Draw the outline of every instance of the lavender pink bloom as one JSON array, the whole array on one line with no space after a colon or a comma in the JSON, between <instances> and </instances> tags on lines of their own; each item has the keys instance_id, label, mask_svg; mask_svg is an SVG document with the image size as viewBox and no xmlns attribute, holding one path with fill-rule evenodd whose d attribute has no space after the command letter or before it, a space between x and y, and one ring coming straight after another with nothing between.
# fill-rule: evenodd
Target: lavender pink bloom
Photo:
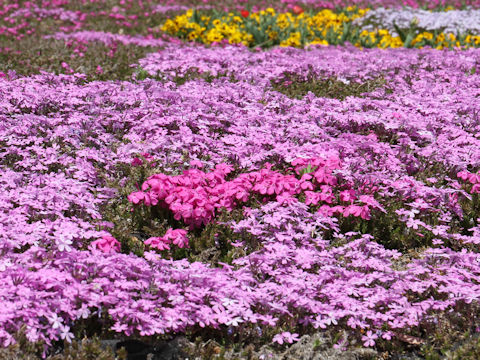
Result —
<instances>
[{"instance_id":1,"label":"lavender pink bloom","mask_svg":"<svg viewBox=\"0 0 480 360\"><path fill-rule=\"evenodd\" d=\"M163 80L85 82L82 74L56 75L50 73L21 77L11 71L0 77L0 253L0 344L5 347L15 342L14 336L23 326L28 340L50 344L61 339L71 341L76 324L88 318L103 316L111 321L105 326L123 336L149 336L186 332L196 327L225 329L230 326L293 327L275 335L274 341L280 344L296 342L300 333L342 325L366 347L395 336L396 331L420 328L432 321L433 315L480 301L480 257L475 247L480 243L480 227L474 223L457 232L452 224L462 218L479 190L480 142L478 135L480 76L477 69L480 50L446 51L399 49L386 50L346 48L274 49L265 52L236 47L191 47L166 44L164 49L150 54L134 65ZM181 226L168 229L162 237L149 237L144 257L120 253L121 244L105 231L115 232L117 224L107 223L103 210L112 200L127 204L124 216L131 216L131 208L158 207L170 212ZM226 224L239 236L228 240L245 253L230 264L209 265L204 263L165 259L165 251L175 246L190 251L196 237L186 231L199 229L217 220L219 211L242 210L243 218ZM310 92L301 99L292 99L272 89L272 82L289 71L321 78L334 77L345 83L383 78L386 84L360 97L349 96L344 100L319 97ZM402 268L397 267L401 252L384 248L371 234L341 231L339 220L379 221L386 213L398 222L400 228L422 238L433 234L432 246ZM77 30L57 37L109 42L118 41L141 46L165 41ZM198 78L178 85L172 80L193 71L208 72L219 77L210 83ZM135 174L148 169L148 176L140 180L127 177L120 169L130 169ZM33 9L29 12L41 16L63 16ZM246 238L253 238L260 246L254 252ZM257 200L255 207L245 207L249 200ZM112 15L122 17L121 8ZM114 189L107 184L122 184Z\"/></svg>"}]
</instances>

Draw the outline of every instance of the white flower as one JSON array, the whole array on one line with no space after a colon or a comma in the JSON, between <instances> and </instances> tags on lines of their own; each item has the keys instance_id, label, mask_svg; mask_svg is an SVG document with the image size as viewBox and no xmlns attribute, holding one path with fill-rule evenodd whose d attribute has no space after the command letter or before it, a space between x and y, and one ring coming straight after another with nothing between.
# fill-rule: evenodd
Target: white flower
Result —
<instances>
[{"instance_id":1,"label":"white flower","mask_svg":"<svg viewBox=\"0 0 480 360\"><path fill-rule=\"evenodd\" d=\"M10 259L6 259L6 260L0 262L0 272L3 272L4 271L9 267L13 265Z\"/></svg>"},{"instance_id":2,"label":"white flower","mask_svg":"<svg viewBox=\"0 0 480 360\"><path fill-rule=\"evenodd\" d=\"M83 305L82 306L79 310L78 309L77 316L79 316L81 318L87 319L89 317L90 313L90 311L87 306Z\"/></svg>"},{"instance_id":3,"label":"white flower","mask_svg":"<svg viewBox=\"0 0 480 360\"><path fill-rule=\"evenodd\" d=\"M60 326L62 326L63 319L56 314L53 314L49 319L49 320L52 324L52 328L55 329L60 328Z\"/></svg>"},{"instance_id":4,"label":"white flower","mask_svg":"<svg viewBox=\"0 0 480 360\"><path fill-rule=\"evenodd\" d=\"M72 245L72 240L71 240L66 237L62 235L61 234L57 240L57 246L59 251L66 251L68 252L72 250L73 249L69 246Z\"/></svg>"},{"instance_id":5,"label":"white flower","mask_svg":"<svg viewBox=\"0 0 480 360\"><path fill-rule=\"evenodd\" d=\"M222 304L223 306L228 307L229 307L237 303L237 300L227 298L223 298L222 300L221 298Z\"/></svg>"},{"instance_id":6,"label":"white flower","mask_svg":"<svg viewBox=\"0 0 480 360\"><path fill-rule=\"evenodd\" d=\"M243 322L243 319L240 317L236 317L226 322L226 325L230 326L234 326L235 327L239 325L239 324Z\"/></svg>"},{"instance_id":7,"label":"white flower","mask_svg":"<svg viewBox=\"0 0 480 360\"><path fill-rule=\"evenodd\" d=\"M60 333L60 336L61 338L69 343L71 343L72 339L74 338L73 333L72 334L69 330L71 329L67 326L62 326Z\"/></svg>"}]
</instances>

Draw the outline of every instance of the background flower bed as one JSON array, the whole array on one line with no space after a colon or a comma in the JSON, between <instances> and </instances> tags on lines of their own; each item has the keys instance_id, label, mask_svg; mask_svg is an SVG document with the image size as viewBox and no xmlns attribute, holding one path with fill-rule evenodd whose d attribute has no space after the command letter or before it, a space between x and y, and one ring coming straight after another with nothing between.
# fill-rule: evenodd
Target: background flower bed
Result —
<instances>
[{"instance_id":1,"label":"background flower bed","mask_svg":"<svg viewBox=\"0 0 480 360\"><path fill-rule=\"evenodd\" d=\"M59 49L57 67L47 68L41 53L35 65L17 74L31 57L6 50L8 62L0 82L0 178L1 184L1 284L0 337L5 348L22 338L39 343L39 353L50 354L53 345L92 336L164 339L183 333L191 339L214 339L225 348L270 345L280 352L285 345L319 332L330 336L328 343L340 347L375 347L378 356L414 349L425 356L438 356L464 337L471 340L478 327L477 308L479 275L478 238L478 106L478 50L444 51L403 49L373 50L339 47L251 51L243 47L223 46L211 47L191 46L149 34L138 21L139 34L117 34L125 25L112 8L105 12L114 35L88 21L76 23L68 3L50 12L35 11L45 27L37 38ZM152 203L152 198L159 197L151 182L153 176L173 182L183 202ZM200 224L186 220L203 215L202 195L212 196L213 180L231 197L215 199L213 214ZM46 40L48 23L57 17L73 24L73 35ZM169 228L186 230L188 238L170 242L170 249L154 249L149 238L164 239ZM11 43L30 44L35 35L27 34ZM459 348L475 358L476 347L467 343ZM87 60L100 52L101 65ZM92 9L99 12L104 4L94 2ZM32 74L46 69L57 73Z\"/></svg>"}]
</instances>

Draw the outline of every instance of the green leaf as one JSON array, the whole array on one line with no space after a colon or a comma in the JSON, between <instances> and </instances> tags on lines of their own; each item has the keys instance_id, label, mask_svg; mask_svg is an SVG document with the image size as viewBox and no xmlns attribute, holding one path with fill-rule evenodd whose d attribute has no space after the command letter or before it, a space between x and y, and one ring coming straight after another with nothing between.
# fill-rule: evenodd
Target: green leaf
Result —
<instances>
[{"instance_id":1,"label":"green leaf","mask_svg":"<svg viewBox=\"0 0 480 360\"><path fill-rule=\"evenodd\" d=\"M414 38L415 38L415 34L413 32L409 32L404 43L404 47L409 48L413 47L411 45L411 44Z\"/></svg>"},{"instance_id":2,"label":"green leaf","mask_svg":"<svg viewBox=\"0 0 480 360\"><path fill-rule=\"evenodd\" d=\"M395 29L403 43L407 42L406 41L407 36L403 30L399 28L397 24L394 22L393 21L393 25Z\"/></svg>"},{"instance_id":3,"label":"green leaf","mask_svg":"<svg viewBox=\"0 0 480 360\"><path fill-rule=\"evenodd\" d=\"M343 28L343 32L340 39L340 43L344 43L350 34L351 28L351 23L347 22L348 23L345 23Z\"/></svg>"}]
</instances>

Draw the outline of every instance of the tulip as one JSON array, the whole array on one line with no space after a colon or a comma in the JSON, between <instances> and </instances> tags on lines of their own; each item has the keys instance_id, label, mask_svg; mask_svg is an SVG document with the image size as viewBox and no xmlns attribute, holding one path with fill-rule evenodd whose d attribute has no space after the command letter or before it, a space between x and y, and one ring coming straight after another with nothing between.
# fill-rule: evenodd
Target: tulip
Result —
<instances>
[{"instance_id":1,"label":"tulip","mask_svg":"<svg viewBox=\"0 0 480 360\"><path fill-rule=\"evenodd\" d=\"M300 7L301 6L295 5L292 9L292 10L294 14L299 15L305 11Z\"/></svg>"}]
</instances>

